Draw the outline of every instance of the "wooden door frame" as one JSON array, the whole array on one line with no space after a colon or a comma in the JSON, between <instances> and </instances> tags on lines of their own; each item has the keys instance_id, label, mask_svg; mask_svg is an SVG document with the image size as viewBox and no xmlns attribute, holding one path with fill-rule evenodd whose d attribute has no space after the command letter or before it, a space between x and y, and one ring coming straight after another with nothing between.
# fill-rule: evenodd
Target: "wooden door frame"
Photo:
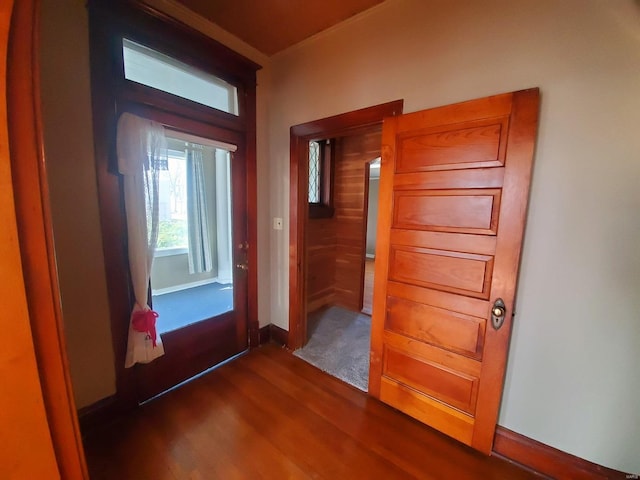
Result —
<instances>
[{"instance_id":1,"label":"wooden door frame","mask_svg":"<svg viewBox=\"0 0 640 480\"><path fill-rule=\"evenodd\" d=\"M259 331L257 297L257 213L256 130L256 71L261 67L216 41L155 9L136 0L89 0L89 24L94 143L94 147L107 285L109 300L116 378L116 391L111 408L114 412L130 410L138 405L134 371L124 367L130 314L133 303L128 271L126 241L112 232L125 232L124 206L120 199L121 188L119 175L115 175L115 132L118 113L128 104L134 104L138 114L149 108L166 118L159 118L160 123L207 138L213 132L233 131L243 136L246 166L247 244L247 303L248 347L259 346ZM152 97L148 93L148 89L125 86L121 69L114 57L114 38L125 35L192 62L200 68L228 81L238 88L240 115L236 116L222 112L212 112L211 108L202 108L190 102L162 92Z\"/></svg>"},{"instance_id":2,"label":"wooden door frame","mask_svg":"<svg viewBox=\"0 0 640 480\"><path fill-rule=\"evenodd\" d=\"M293 350L300 348L304 345L307 333L306 282L307 265L306 256L306 234L308 219L308 203L307 199L308 179L307 145L310 140L346 136L361 132L369 127L382 125L383 118L403 114L403 99L386 103L293 126L290 130L290 219L289 242L289 331L287 347Z\"/></svg>"},{"instance_id":3,"label":"wooden door frame","mask_svg":"<svg viewBox=\"0 0 640 480\"><path fill-rule=\"evenodd\" d=\"M7 81L7 123L9 130L10 158L18 236L29 316L43 397L53 447L61 479L88 478L67 359L54 248L48 188L43 147L42 116L40 102L39 51L39 2L35 0L21 0L14 3L9 38ZM2 9L11 9L11 2Z\"/></svg>"}]
</instances>

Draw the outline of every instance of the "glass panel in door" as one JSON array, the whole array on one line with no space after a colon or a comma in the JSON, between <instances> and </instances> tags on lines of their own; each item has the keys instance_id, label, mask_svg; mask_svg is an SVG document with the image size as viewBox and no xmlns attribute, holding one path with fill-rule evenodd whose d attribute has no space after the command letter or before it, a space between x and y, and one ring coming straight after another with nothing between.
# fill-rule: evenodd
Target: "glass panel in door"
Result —
<instances>
[{"instance_id":1,"label":"glass panel in door","mask_svg":"<svg viewBox=\"0 0 640 480\"><path fill-rule=\"evenodd\" d=\"M159 179L159 238L151 274L151 307L159 314L156 325L166 353L149 364L138 364L135 368L135 381L138 401L144 401L248 349L247 287L246 259L247 255L246 206L246 160L241 140L235 133L223 132L233 143L216 141L167 129L169 155Z\"/></svg>"},{"instance_id":2,"label":"glass panel in door","mask_svg":"<svg viewBox=\"0 0 640 480\"><path fill-rule=\"evenodd\" d=\"M169 153L167 164L161 171L159 181L159 235L151 276L152 298L153 309L159 314L157 321L158 334L166 333L231 311L234 307L233 262L232 194L230 176L232 146L197 138L177 138L168 136Z\"/></svg>"}]
</instances>

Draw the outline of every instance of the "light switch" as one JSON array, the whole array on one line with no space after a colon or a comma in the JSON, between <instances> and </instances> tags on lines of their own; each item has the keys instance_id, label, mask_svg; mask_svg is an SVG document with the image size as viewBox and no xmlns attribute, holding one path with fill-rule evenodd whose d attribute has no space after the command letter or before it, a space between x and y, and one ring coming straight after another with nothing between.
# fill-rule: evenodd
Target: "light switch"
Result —
<instances>
[{"instance_id":1,"label":"light switch","mask_svg":"<svg viewBox=\"0 0 640 480\"><path fill-rule=\"evenodd\" d=\"M282 230L283 228L283 219L278 217L274 217L273 220L273 229L276 230Z\"/></svg>"}]
</instances>

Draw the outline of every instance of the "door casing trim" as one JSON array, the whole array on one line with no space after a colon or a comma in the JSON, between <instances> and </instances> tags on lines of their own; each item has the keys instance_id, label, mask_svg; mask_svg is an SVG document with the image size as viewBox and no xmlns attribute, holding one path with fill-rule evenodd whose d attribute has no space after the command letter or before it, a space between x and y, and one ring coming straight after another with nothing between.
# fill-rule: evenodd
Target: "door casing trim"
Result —
<instances>
[{"instance_id":1,"label":"door casing trim","mask_svg":"<svg viewBox=\"0 0 640 480\"><path fill-rule=\"evenodd\" d=\"M306 232L308 220L308 204L306 195L308 180L308 165L305 161L306 143L312 139L327 138L357 134L373 126L381 125L383 118L403 114L403 99L386 103L341 114L293 126L290 130L290 219L289 242L289 331L287 347L292 350L303 347L306 337L306 319L307 315L306 302Z\"/></svg>"},{"instance_id":2,"label":"door casing trim","mask_svg":"<svg viewBox=\"0 0 640 480\"><path fill-rule=\"evenodd\" d=\"M94 149L109 302L116 377L115 412L121 412L135 408L138 403L135 370L123 368L128 328L128 319L132 306L128 268L126 264L126 241L119 237L109 236L108 232L123 232L124 208L121 201L115 203L111 200L118 197L120 179L114 174L114 151L115 126L118 113L125 110L143 116L153 115L155 120L164 125L205 137L214 136L233 144L239 136L244 146L246 174L246 195L242 202L246 204L246 239L249 246L247 250L247 330L236 332L236 336L248 336L248 346L259 345L259 331L257 297L257 218L256 135L256 71L261 67L211 38L142 3L102 0L89 0L89 24L94 142ZM123 81L112 81L119 68L114 58L115 38L126 35L142 36L150 42L168 48L167 52L197 62L202 69L215 73L239 88L240 116L196 108L160 92L156 103L140 88L134 90L123 88ZM180 41L168 41L171 37Z\"/></svg>"}]
</instances>

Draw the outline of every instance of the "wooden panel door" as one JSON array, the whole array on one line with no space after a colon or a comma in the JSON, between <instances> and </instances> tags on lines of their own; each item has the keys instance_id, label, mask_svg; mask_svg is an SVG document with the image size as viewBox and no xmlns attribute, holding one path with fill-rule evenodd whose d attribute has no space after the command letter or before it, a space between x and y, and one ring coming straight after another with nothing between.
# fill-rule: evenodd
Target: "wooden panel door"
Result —
<instances>
[{"instance_id":1,"label":"wooden panel door","mask_svg":"<svg viewBox=\"0 0 640 480\"><path fill-rule=\"evenodd\" d=\"M528 195L539 104L539 90L533 89L490 97L390 118L384 121L376 270L375 275L371 361L369 390L372 395L429 425L487 454L491 451L503 385ZM505 304L506 313L495 318L504 320L502 326L496 329L492 322L492 309L499 298Z\"/></svg>"}]
</instances>

